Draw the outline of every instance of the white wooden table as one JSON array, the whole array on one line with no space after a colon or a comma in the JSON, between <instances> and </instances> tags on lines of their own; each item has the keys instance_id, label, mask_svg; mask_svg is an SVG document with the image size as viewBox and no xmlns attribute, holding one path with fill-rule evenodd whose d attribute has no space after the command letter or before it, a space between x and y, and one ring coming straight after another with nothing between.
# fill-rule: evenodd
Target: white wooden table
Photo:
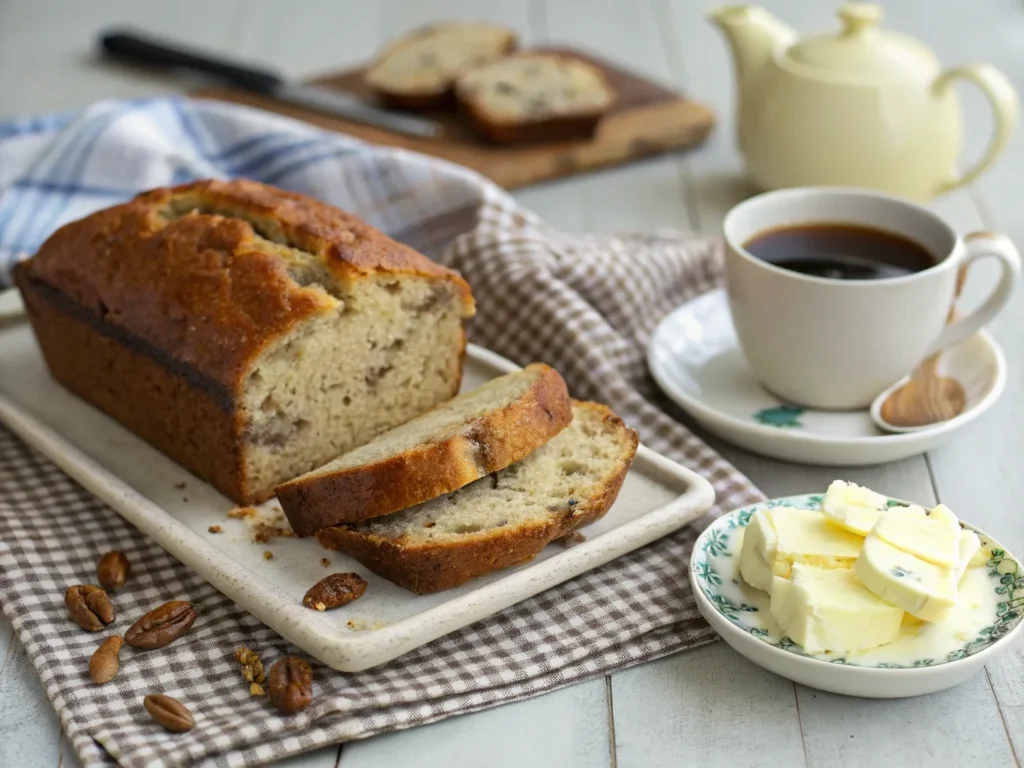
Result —
<instances>
[{"instance_id":1,"label":"white wooden table","mask_svg":"<svg viewBox=\"0 0 1024 768\"><path fill-rule=\"evenodd\" d=\"M687 155L666 157L522 191L516 197L556 226L573 232L676 227L715 232L726 209L749 193L734 144L733 80L723 41L702 16L707 6L697 0L404 0L305 0L177 0L167 3L121 0L0 0L0 118L83 107L100 98L146 96L180 87L174 80L96 64L91 58L96 31L114 22L131 24L270 64L298 78L364 61L383 40L419 22L449 18L488 18L515 27L525 42L568 42L590 47L715 106L721 125L707 145ZM1021 648L955 690L906 701L857 700L818 692L765 673L719 643L521 703L301 756L286 763L292 767L431 766L737 766L761 764L826 766L905 765L1015 766L1024 748L1024 675ZM999 320L994 330L1010 361L1010 383L1003 401L952 445L896 464L844 471L783 464L711 442L771 496L820 490L837 475L893 495L929 504L941 500L1021 554L1024 547L1024 294ZM886 4L887 24L926 40L948 64L984 60L1001 67L1024 93L1024 7L1019 0L901 0ZM61 735L59 722L9 623L0 618L0 767L49 768L78 762ZM972 190L938 200L933 207L963 230L984 227L1004 231L1024 247L1024 138L1018 135L998 168ZM832 3L768 0L769 9L802 31L835 28ZM989 127L981 99L965 93L970 150L979 151ZM984 287L986 274L968 285L968 297Z\"/></svg>"}]
</instances>

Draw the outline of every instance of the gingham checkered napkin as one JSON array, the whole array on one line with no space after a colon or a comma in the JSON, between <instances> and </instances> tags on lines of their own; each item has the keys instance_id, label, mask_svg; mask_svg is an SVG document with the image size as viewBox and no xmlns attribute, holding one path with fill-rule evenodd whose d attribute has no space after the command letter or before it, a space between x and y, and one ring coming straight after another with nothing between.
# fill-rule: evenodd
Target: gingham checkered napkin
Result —
<instances>
[{"instance_id":1,"label":"gingham checkered napkin","mask_svg":"<svg viewBox=\"0 0 1024 768\"><path fill-rule=\"evenodd\" d=\"M242 643L258 650L267 666L294 649L179 563L0 426L0 604L14 625L84 765L254 765L327 744L411 726L528 697L712 640L712 632L698 616L685 572L695 532L686 529L388 664L359 674L340 674L315 664L315 702L300 715L277 716L265 698L250 697L231 652ZM703 443L653 405L644 360L645 344L656 322L674 306L715 286L721 277L718 247L713 242L672 234L579 238L553 232L499 189L466 170L402 151L378 149L281 118L228 105L163 99L143 102L101 104L84 114L0 125L0 282L16 257L32 252L57 225L126 198L141 189L204 177L247 176L313 195L357 213L378 227L461 271L474 288L480 312L471 327L471 339L523 364L540 359L561 370L575 396L608 402L639 432L645 444L698 471L715 485L719 511L758 500L758 491ZM92 581L98 555L117 547L126 551L134 569L129 587L115 595L120 618L110 629L122 633L133 618L168 598L192 600L201 616L187 636L160 651L124 654L116 681L100 688L88 682L86 660L99 641L67 620L61 597L67 584ZM198 724L187 734L166 734L142 713L141 696L158 689L190 704Z\"/></svg>"}]
</instances>

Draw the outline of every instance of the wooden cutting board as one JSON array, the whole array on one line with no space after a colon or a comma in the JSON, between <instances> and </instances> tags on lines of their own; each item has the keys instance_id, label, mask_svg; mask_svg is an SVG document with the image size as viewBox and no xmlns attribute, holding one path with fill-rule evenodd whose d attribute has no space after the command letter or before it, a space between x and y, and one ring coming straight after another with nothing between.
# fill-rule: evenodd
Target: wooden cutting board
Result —
<instances>
[{"instance_id":1,"label":"wooden cutting board","mask_svg":"<svg viewBox=\"0 0 1024 768\"><path fill-rule=\"evenodd\" d=\"M287 115L378 144L401 147L446 159L478 171L507 190L627 161L668 150L694 146L706 139L716 119L710 109L650 81L627 72L600 59L566 48L548 48L544 50L577 56L601 68L618 93L617 105L602 120L593 139L543 144L508 146L491 145L477 138L454 112L430 113L430 117L444 125L444 134L437 138L412 137L322 114L272 100L257 94L225 89L206 89L194 95L249 105ZM374 96L364 85L360 68L315 79L311 83L348 92L372 102Z\"/></svg>"}]
</instances>

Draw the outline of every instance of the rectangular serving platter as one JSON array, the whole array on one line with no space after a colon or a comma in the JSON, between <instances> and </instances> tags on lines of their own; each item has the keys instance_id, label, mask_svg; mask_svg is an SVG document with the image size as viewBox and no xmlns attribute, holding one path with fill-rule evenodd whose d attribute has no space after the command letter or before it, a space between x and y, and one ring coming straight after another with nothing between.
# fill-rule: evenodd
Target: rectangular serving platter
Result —
<instances>
[{"instance_id":1,"label":"rectangular serving platter","mask_svg":"<svg viewBox=\"0 0 1024 768\"><path fill-rule=\"evenodd\" d=\"M433 595L416 596L382 579L341 553L324 551L315 539L278 538L267 544L254 543L246 521L227 517L234 504L102 413L62 388L50 377L27 322L10 308L0 316L0 421L219 590L292 643L336 670L355 672L382 664L441 636L468 625L651 542L693 521L711 507L715 494L706 479L641 445L616 503L603 519L583 530L587 540L573 547L549 546L532 562L483 577L462 587ZM326 574L319 560L328 555L332 572L357 571L370 582L364 598L326 614L305 608L300 601L307 589ZM516 368L511 362L484 349L470 345L462 388L468 389ZM209 534L210 525L221 525L222 534ZM263 506L268 510L278 506L273 500ZM270 548L273 560L262 556Z\"/></svg>"}]
</instances>

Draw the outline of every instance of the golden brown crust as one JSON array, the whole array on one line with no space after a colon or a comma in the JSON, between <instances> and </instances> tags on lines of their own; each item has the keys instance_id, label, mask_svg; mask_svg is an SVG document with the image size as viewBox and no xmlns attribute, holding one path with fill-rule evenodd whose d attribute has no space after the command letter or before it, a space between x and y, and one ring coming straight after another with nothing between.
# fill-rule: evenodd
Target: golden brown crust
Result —
<instances>
[{"instance_id":1,"label":"golden brown crust","mask_svg":"<svg viewBox=\"0 0 1024 768\"><path fill-rule=\"evenodd\" d=\"M550 542L601 518L615 501L631 465L638 443L637 434L624 425L616 415L603 405L587 403L587 407L602 409L606 420L628 434L629 450L614 473L602 485L592 488L589 497L579 499L577 504L553 511L550 521L542 526L520 527L511 532L499 529L446 542L416 543L358 532L347 526L336 526L319 530L316 535L323 547L345 552L379 575L415 593L425 594L456 587L485 574L531 560Z\"/></svg>"},{"instance_id":2,"label":"golden brown crust","mask_svg":"<svg viewBox=\"0 0 1024 768\"><path fill-rule=\"evenodd\" d=\"M201 386L188 369L175 369L151 350L144 349L145 343L127 334L108 334L100 320L46 285L27 278L27 271L20 266L15 268L15 280L21 292L38 341L53 376L70 391L103 410L166 455L243 505L264 501L245 486L236 414L226 409L213 390Z\"/></svg>"},{"instance_id":3,"label":"golden brown crust","mask_svg":"<svg viewBox=\"0 0 1024 768\"><path fill-rule=\"evenodd\" d=\"M468 122L474 130L489 142L504 145L589 139L594 136L605 111L585 115L576 115L539 121L516 123L505 123L493 121L473 104L463 103L458 106Z\"/></svg>"},{"instance_id":4,"label":"golden brown crust","mask_svg":"<svg viewBox=\"0 0 1024 768\"><path fill-rule=\"evenodd\" d=\"M132 333L177 362L195 369L221 386L224 398L236 396L246 370L268 345L301 322L334 310L339 302L317 287L300 286L289 273L288 262L274 242L308 253L343 285L374 272L417 275L451 282L461 294L465 317L474 313L470 287L457 275L342 211L313 199L255 182L210 180L144 193L128 203L104 210L60 228L22 268L29 278L47 284L114 327Z\"/></svg>"},{"instance_id":5,"label":"golden brown crust","mask_svg":"<svg viewBox=\"0 0 1024 768\"><path fill-rule=\"evenodd\" d=\"M539 374L531 387L512 403L491 411L474 421L469 430L369 464L295 479L278 486L277 495L293 529L299 536L307 536L322 528L392 513L449 493L523 458L564 429L572 419L572 404L564 381L557 371L543 364L534 364L526 368Z\"/></svg>"}]
</instances>

